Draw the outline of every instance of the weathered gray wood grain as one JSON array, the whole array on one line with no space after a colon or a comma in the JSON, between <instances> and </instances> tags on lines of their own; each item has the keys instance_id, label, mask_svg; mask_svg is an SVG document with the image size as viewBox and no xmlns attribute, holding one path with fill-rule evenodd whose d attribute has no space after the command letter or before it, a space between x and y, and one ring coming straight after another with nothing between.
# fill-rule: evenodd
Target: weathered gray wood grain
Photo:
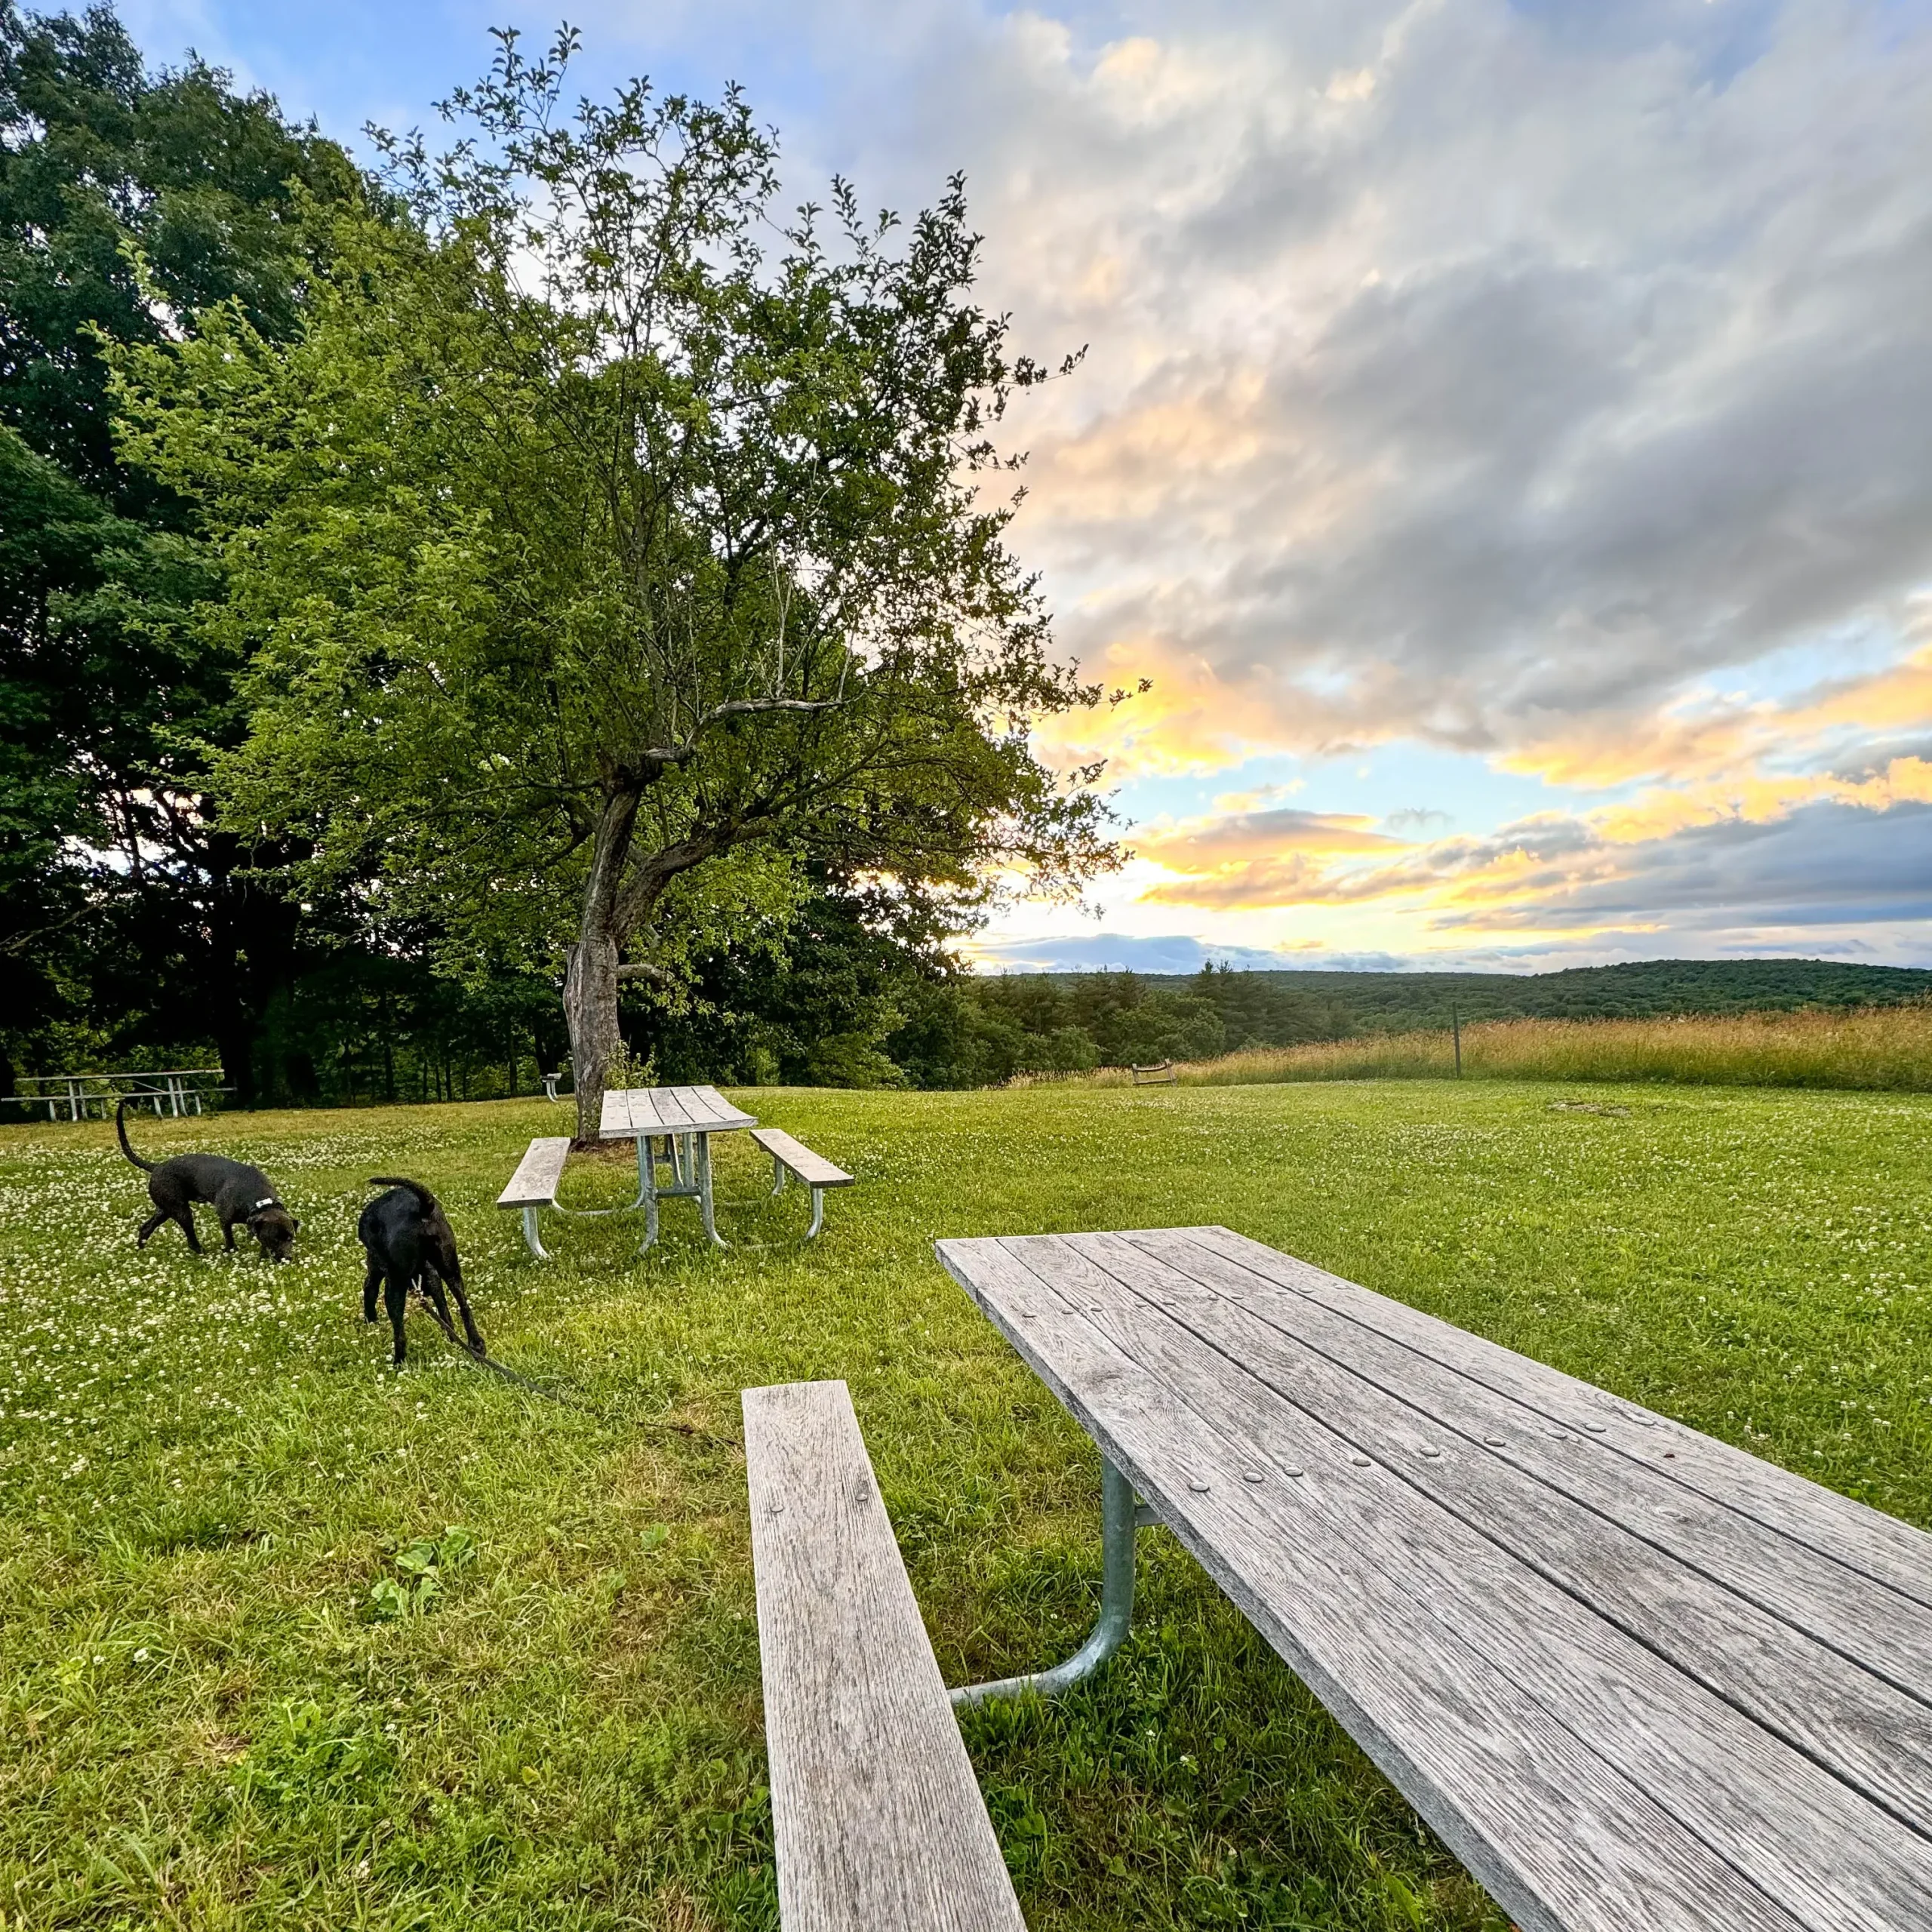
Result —
<instances>
[{"instance_id":1,"label":"weathered gray wood grain","mask_svg":"<svg viewBox=\"0 0 1932 1932\"><path fill-rule=\"evenodd\" d=\"M788 1932L1017 1932L1024 1924L909 1586L843 1382L748 1389L743 1407L781 1919Z\"/></svg>"},{"instance_id":2,"label":"weathered gray wood grain","mask_svg":"<svg viewBox=\"0 0 1932 1932\"><path fill-rule=\"evenodd\" d=\"M1206 1416L1103 1333L1087 1304L1062 1297L1004 1242L942 1241L940 1258L1229 1595L1503 1906L1533 1932L1681 1932L1804 1924L1717 1853L1467 1638L1441 1611L1444 1586L1427 1544L1417 1544L1413 1496L1390 1476L1352 1465L1348 1450L1306 1419L1263 1451ZM1499 1586L1533 1576L1491 1554L1481 1573Z\"/></svg>"},{"instance_id":3,"label":"weathered gray wood grain","mask_svg":"<svg viewBox=\"0 0 1932 1932\"><path fill-rule=\"evenodd\" d=\"M755 1117L727 1100L715 1086L704 1085L689 1090L694 1098L693 1105L700 1109L707 1124L716 1130L743 1128L755 1124Z\"/></svg>"},{"instance_id":4,"label":"weathered gray wood grain","mask_svg":"<svg viewBox=\"0 0 1932 1932\"><path fill-rule=\"evenodd\" d=\"M822 1189L851 1185L853 1177L783 1131L762 1127L753 1131L749 1137L756 1145L780 1162L803 1183Z\"/></svg>"},{"instance_id":5,"label":"weathered gray wood grain","mask_svg":"<svg viewBox=\"0 0 1932 1932\"><path fill-rule=\"evenodd\" d=\"M533 1139L512 1177L497 1199L497 1206L507 1208L553 1204L571 1143L567 1136Z\"/></svg>"},{"instance_id":6,"label":"weathered gray wood grain","mask_svg":"<svg viewBox=\"0 0 1932 1932\"><path fill-rule=\"evenodd\" d=\"M1621 1454L1644 1463L1679 1484L1747 1514L1932 1607L1932 1537L1900 1520L1631 1402L1221 1227L1188 1230L1199 1241L1245 1263L1262 1277L1309 1297L1437 1359L1568 1427L1588 1431L1599 1425Z\"/></svg>"},{"instance_id":7,"label":"weathered gray wood grain","mask_svg":"<svg viewBox=\"0 0 1932 1932\"><path fill-rule=\"evenodd\" d=\"M1411 1570L1435 1614L1715 1850L1806 1922L1880 1928L1932 1923L1932 1843L1485 1537L1266 1385L1096 1261L1075 1239L1031 1236L1002 1243L1063 1291L1122 1351L1229 1438L1235 1452L1336 1468L1333 1489L1312 1493L1327 1517L1338 1560L1397 1560Z\"/></svg>"},{"instance_id":8,"label":"weathered gray wood grain","mask_svg":"<svg viewBox=\"0 0 1932 1932\"><path fill-rule=\"evenodd\" d=\"M1601 1515L1581 1506L1418 1408L1231 1303L1181 1271L1228 1265L1177 1241L1171 1265L1148 1237L1072 1236L1067 1244L1260 1381L1554 1583L1923 1832L1932 1829L1932 1709Z\"/></svg>"},{"instance_id":9,"label":"weathered gray wood grain","mask_svg":"<svg viewBox=\"0 0 1932 1932\"><path fill-rule=\"evenodd\" d=\"M600 1136L608 1139L731 1131L755 1125L755 1117L740 1109L709 1086L607 1091L600 1114Z\"/></svg>"},{"instance_id":10,"label":"weathered gray wood grain","mask_svg":"<svg viewBox=\"0 0 1932 1932\"><path fill-rule=\"evenodd\" d=\"M1647 1435L1647 1427L1625 1415L1592 1426L1521 1401L1334 1305L1325 1294L1305 1294L1266 1279L1251 1263L1256 1244L1244 1243L1238 1257L1210 1238L1225 1230L1140 1231L1124 1238L1174 1262L1184 1251L1195 1258L1186 1264L1236 1306L1311 1343L1369 1380L1426 1410L1470 1439L1687 1562L1912 1695L1924 1698L1932 1689L1932 1612L1918 1601L1745 1509L1734 1508L1700 1488L1681 1484L1651 1461L1625 1453L1629 1440ZM1417 1340L1441 1340L1431 1331L1447 1326L1420 1316ZM1909 1527L1882 1517L1892 1530L1932 1543ZM1673 1424L1669 1440L1703 1439ZM1860 1519L1878 1514L1854 1505Z\"/></svg>"}]
</instances>

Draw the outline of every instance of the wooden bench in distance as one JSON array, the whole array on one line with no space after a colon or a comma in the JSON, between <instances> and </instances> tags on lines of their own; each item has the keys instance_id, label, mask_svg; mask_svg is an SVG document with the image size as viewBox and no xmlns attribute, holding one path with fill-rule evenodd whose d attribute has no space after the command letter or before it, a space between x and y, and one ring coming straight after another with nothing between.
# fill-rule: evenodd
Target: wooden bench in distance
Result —
<instances>
[{"instance_id":1,"label":"wooden bench in distance","mask_svg":"<svg viewBox=\"0 0 1932 1932\"><path fill-rule=\"evenodd\" d=\"M1177 1075L1171 1062L1164 1060L1152 1065L1133 1065L1130 1069L1132 1084L1137 1086L1151 1084L1177 1084Z\"/></svg>"},{"instance_id":2,"label":"wooden bench in distance","mask_svg":"<svg viewBox=\"0 0 1932 1932\"><path fill-rule=\"evenodd\" d=\"M569 1136L540 1137L531 1141L516 1171L497 1200L498 1208L521 1209L525 1238L534 1255L539 1259L549 1258L538 1238L537 1215L540 1208L556 1206L555 1197L571 1146Z\"/></svg>"},{"instance_id":3,"label":"wooden bench in distance","mask_svg":"<svg viewBox=\"0 0 1932 1932\"><path fill-rule=\"evenodd\" d=\"M757 1606L781 1921L788 1932L1021 1932L1024 1923L882 1503L844 1382L823 1382L749 1389L742 1396Z\"/></svg>"},{"instance_id":4,"label":"wooden bench in distance","mask_svg":"<svg viewBox=\"0 0 1932 1932\"><path fill-rule=\"evenodd\" d=\"M782 1192L789 1174L811 1189L813 1215L805 1238L814 1238L822 1230L824 1189L851 1185L854 1177L780 1129L758 1128L751 1133L751 1140L772 1158L774 1164L774 1195Z\"/></svg>"}]
</instances>

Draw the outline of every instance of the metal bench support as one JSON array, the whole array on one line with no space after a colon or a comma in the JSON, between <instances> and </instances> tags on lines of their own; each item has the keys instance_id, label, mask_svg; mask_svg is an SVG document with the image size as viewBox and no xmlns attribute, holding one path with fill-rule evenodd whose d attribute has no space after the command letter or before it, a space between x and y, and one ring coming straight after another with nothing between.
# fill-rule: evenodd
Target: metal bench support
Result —
<instances>
[{"instance_id":1,"label":"metal bench support","mask_svg":"<svg viewBox=\"0 0 1932 1932\"><path fill-rule=\"evenodd\" d=\"M526 1205L521 1208L522 1229L526 1243L534 1256L540 1260L550 1258L540 1241L538 1230L538 1208L534 1205Z\"/></svg>"},{"instance_id":2,"label":"metal bench support","mask_svg":"<svg viewBox=\"0 0 1932 1932\"><path fill-rule=\"evenodd\" d=\"M821 1233L823 1223L825 1188L813 1184L811 1187L812 1213L810 1224L804 1238L809 1241ZM774 1153L772 1156L774 1170L774 1184L771 1192L773 1197L783 1193L791 1177L791 1171L781 1158Z\"/></svg>"},{"instance_id":3,"label":"metal bench support","mask_svg":"<svg viewBox=\"0 0 1932 1932\"><path fill-rule=\"evenodd\" d=\"M951 1689L949 1694L955 1708L1035 1692L1049 1697L1059 1694L1094 1675L1113 1655L1128 1634L1134 1593L1136 1531L1141 1524L1156 1520L1152 1512L1137 1503L1130 1480L1103 1456L1102 1460L1103 1592L1099 1618L1088 1640L1072 1657L1048 1670Z\"/></svg>"}]
</instances>

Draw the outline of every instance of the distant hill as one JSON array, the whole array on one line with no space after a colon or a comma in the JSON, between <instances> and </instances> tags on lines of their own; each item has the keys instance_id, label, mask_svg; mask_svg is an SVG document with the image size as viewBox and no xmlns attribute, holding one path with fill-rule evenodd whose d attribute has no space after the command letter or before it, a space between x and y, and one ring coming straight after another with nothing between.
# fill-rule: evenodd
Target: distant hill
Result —
<instances>
[{"instance_id":1,"label":"distant hill","mask_svg":"<svg viewBox=\"0 0 1932 1932\"><path fill-rule=\"evenodd\" d=\"M1356 1028L1375 1031L1447 1024L1452 1002L1463 1021L1522 1017L1585 1019L1897 1004L1932 998L1932 969L1898 968L1793 958L1711 961L1660 960L1527 974L1281 970L1238 974L1346 1011ZM1146 976L1150 986L1193 991L1201 985L1199 976Z\"/></svg>"}]
</instances>

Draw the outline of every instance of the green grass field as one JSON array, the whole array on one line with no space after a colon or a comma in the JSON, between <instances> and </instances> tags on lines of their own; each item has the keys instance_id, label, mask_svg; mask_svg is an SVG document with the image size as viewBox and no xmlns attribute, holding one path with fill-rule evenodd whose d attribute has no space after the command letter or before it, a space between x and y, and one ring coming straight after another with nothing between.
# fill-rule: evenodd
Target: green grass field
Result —
<instances>
[{"instance_id":1,"label":"green grass field","mask_svg":"<svg viewBox=\"0 0 1932 1932\"><path fill-rule=\"evenodd\" d=\"M188 1254L172 1229L134 1251L145 1191L99 1124L0 1134L0 1924L15 1927L749 1927L776 1924L737 1391L766 1380L840 1376L848 1380L943 1668L953 1681L1056 1660L1084 1634L1098 1589L1094 1452L931 1258L939 1235L1224 1221L1921 1522L1932 1524L1932 1097L1469 1081L903 1094L768 1090L739 1097L858 1174L808 1248L802 1195L766 1201L767 1168L740 1137L720 1158L726 1257L700 1251L688 1205L670 1206L667 1245L640 1266L626 1220L550 1224L561 1260L540 1268L492 1201L527 1137L563 1126L543 1102L137 1123L150 1152L204 1143L261 1161L306 1223L296 1265ZM1111 1669L1066 1703L974 1713L968 1739L1032 1927L1500 1927L1493 1909L1164 1532L1145 1536L1137 1633ZM458 1360L421 1316L401 1377L360 1314L355 1215L372 1172L411 1172L444 1195L466 1250L472 1302L496 1352L583 1405L538 1401ZM580 1160L565 1184L579 1204L626 1198L628 1163Z\"/></svg>"}]
</instances>

